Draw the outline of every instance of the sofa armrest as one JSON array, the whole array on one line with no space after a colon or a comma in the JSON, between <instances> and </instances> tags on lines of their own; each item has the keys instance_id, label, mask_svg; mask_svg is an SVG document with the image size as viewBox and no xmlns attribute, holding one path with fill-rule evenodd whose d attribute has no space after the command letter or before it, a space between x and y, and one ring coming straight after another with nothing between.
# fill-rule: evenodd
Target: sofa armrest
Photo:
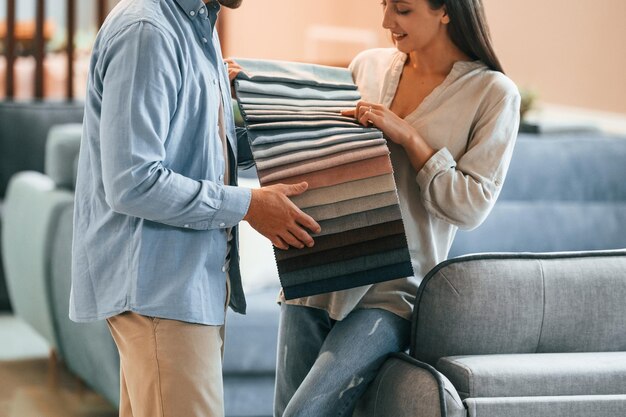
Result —
<instances>
[{"instance_id":1,"label":"sofa armrest","mask_svg":"<svg viewBox=\"0 0 626 417\"><path fill-rule=\"evenodd\" d=\"M466 417L466 412L458 393L446 377L429 365L414 359L403 353L398 353L392 355L383 365L374 381L372 382L356 407L353 417L384 417L388 416L401 417Z\"/></svg>"},{"instance_id":2,"label":"sofa armrest","mask_svg":"<svg viewBox=\"0 0 626 417\"><path fill-rule=\"evenodd\" d=\"M443 262L432 270L423 280L417 295L413 321L411 356L433 365L439 358L448 356L497 354L622 351L626 349L626 273L626 250L606 251L534 254L487 254L462 257Z\"/></svg>"},{"instance_id":3,"label":"sofa armrest","mask_svg":"<svg viewBox=\"0 0 626 417\"><path fill-rule=\"evenodd\" d=\"M10 299L14 313L29 324L48 341L52 347L56 347L55 329L53 323L49 290L50 282L50 266L53 234L61 212L66 208L73 205L73 193L66 190L56 189L53 180L37 172L27 171L18 173L11 179L3 208L2 253Z\"/></svg>"}]
</instances>

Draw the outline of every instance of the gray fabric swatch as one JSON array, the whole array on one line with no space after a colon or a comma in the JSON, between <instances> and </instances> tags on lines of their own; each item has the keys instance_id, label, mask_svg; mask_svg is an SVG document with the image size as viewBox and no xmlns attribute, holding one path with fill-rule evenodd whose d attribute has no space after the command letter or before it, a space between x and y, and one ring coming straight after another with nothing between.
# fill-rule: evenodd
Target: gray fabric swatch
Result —
<instances>
[{"instance_id":1,"label":"gray fabric swatch","mask_svg":"<svg viewBox=\"0 0 626 417\"><path fill-rule=\"evenodd\" d=\"M321 119L315 120L280 121L250 124L248 128L250 131L267 130L292 129L328 128L335 127L361 127L355 120L343 120Z\"/></svg>"},{"instance_id":2,"label":"gray fabric swatch","mask_svg":"<svg viewBox=\"0 0 626 417\"><path fill-rule=\"evenodd\" d=\"M352 77L351 71L346 68L333 67L302 63L274 60L264 60L240 58L233 59L245 69L238 74L237 78L247 80L276 82L285 82L297 84L353 90L357 89Z\"/></svg>"},{"instance_id":3,"label":"gray fabric swatch","mask_svg":"<svg viewBox=\"0 0 626 417\"><path fill-rule=\"evenodd\" d=\"M263 170L301 161L304 161L345 151L373 146L383 145L387 142L383 138L360 141L355 141L340 143L330 146L318 148L308 149L292 152L269 158L257 158L256 163L257 169Z\"/></svg>"},{"instance_id":4,"label":"gray fabric swatch","mask_svg":"<svg viewBox=\"0 0 626 417\"><path fill-rule=\"evenodd\" d=\"M378 131L377 129L367 128L355 126L343 128L338 127L317 129L296 129L269 131L249 131L248 136L251 143L256 146L257 145L309 139L316 139L341 134L358 134Z\"/></svg>"},{"instance_id":5,"label":"gray fabric swatch","mask_svg":"<svg viewBox=\"0 0 626 417\"><path fill-rule=\"evenodd\" d=\"M390 206L397 204L397 193L393 191L376 194L320 206L303 209L303 211L312 217L317 221L340 217L360 212L372 210L383 207Z\"/></svg>"},{"instance_id":6,"label":"gray fabric swatch","mask_svg":"<svg viewBox=\"0 0 626 417\"><path fill-rule=\"evenodd\" d=\"M281 279L285 297L288 300L335 291L339 291L351 288L412 276L414 273L410 262L405 261L397 264L389 265L357 272L345 275L293 285Z\"/></svg>"},{"instance_id":7,"label":"gray fabric swatch","mask_svg":"<svg viewBox=\"0 0 626 417\"><path fill-rule=\"evenodd\" d=\"M310 112L326 112L339 113L343 110L353 109L355 108L350 106L346 107L326 107L322 106L306 107L294 106L282 105L260 104L244 104L240 103L240 106L244 115L251 111L280 111L295 112L299 111Z\"/></svg>"},{"instance_id":8,"label":"gray fabric swatch","mask_svg":"<svg viewBox=\"0 0 626 417\"><path fill-rule=\"evenodd\" d=\"M276 122L295 121L326 120L334 120L348 122L355 122L355 118L340 115L339 113L309 112L290 112L278 113L270 112L270 114L260 114L248 113L245 118L246 122L250 123L249 127L252 128L259 123L269 123Z\"/></svg>"},{"instance_id":9,"label":"gray fabric swatch","mask_svg":"<svg viewBox=\"0 0 626 417\"><path fill-rule=\"evenodd\" d=\"M330 235L374 225L391 222L402 219L400 209L398 205L393 205L371 210L352 214L336 218L321 221L317 221L321 228L321 232L312 236L314 237Z\"/></svg>"},{"instance_id":10,"label":"gray fabric swatch","mask_svg":"<svg viewBox=\"0 0 626 417\"><path fill-rule=\"evenodd\" d=\"M291 197L291 200L301 209L335 203L343 201L377 194L386 192L395 191L395 183L392 173L339 184L307 191L300 195Z\"/></svg>"},{"instance_id":11,"label":"gray fabric swatch","mask_svg":"<svg viewBox=\"0 0 626 417\"><path fill-rule=\"evenodd\" d=\"M334 277L342 276L390 265L399 264L405 262L411 263L408 248L404 248L355 258L339 262L335 262L291 272L281 274L281 282L285 285L293 285L302 284Z\"/></svg>"},{"instance_id":12,"label":"gray fabric swatch","mask_svg":"<svg viewBox=\"0 0 626 417\"><path fill-rule=\"evenodd\" d=\"M271 105L303 107L356 107L358 101L354 100L303 99L299 98L278 97L249 93L239 92L237 94L237 98L244 106L248 104Z\"/></svg>"},{"instance_id":13,"label":"gray fabric swatch","mask_svg":"<svg viewBox=\"0 0 626 417\"><path fill-rule=\"evenodd\" d=\"M249 93L291 98L333 100L360 100L360 94L357 90L353 90L303 85L303 84L271 82L254 82L242 79L235 81L237 85L237 92Z\"/></svg>"},{"instance_id":14,"label":"gray fabric swatch","mask_svg":"<svg viewBox=\"0 0 626 417\"><path fill-rule=\"evenodd\" d=\"M259 159L266 158L286 153L300 150L317 148L345 142L383 138L381 131L370 131L372 132L341 134L333 135L315 139L302 140L260 145L252 145L252 149L255 157Z\"/></svg>"}]
</instances>

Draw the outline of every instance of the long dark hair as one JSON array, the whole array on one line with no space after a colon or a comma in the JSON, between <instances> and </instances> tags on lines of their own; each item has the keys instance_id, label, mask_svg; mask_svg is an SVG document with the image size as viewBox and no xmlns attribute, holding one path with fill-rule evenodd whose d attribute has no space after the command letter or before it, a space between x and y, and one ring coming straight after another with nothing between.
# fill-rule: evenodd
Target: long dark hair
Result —
<instances>
[{"instance_id":1,"label":"long dark hair","mask_svg":"<svg viewBox=\"0 0 626 417\"><path fill-rule=\"evenodd\" d=\"M450 19L448 30L453 43L464 53L474 60L480 60L491 69L497 71L504 73L503 68L493 48L482 2L482 0L428 0L429 4L432 9L438 9L444 6Z\"/></svg>"}]
</instances>

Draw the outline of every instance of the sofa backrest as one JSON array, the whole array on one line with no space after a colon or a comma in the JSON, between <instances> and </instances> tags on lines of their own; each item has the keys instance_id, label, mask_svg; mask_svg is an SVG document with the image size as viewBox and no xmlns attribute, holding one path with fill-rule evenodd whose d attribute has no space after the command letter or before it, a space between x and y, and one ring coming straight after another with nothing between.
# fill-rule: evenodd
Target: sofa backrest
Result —
<instances>
[{"instance_id":1,"label":"sofa backrest","mask_svg":"<svg viewBox=\"0 0 626 417\"><path fill-rule=\"evenodd\" d=\"M459 231L450 252L450 257L471 253L492 252L540 252L598 250L626 248L626 149L626 138L602 135L598 133L580 133L556 135L536 135L520 134L513 155L509 171L500 196L492 212L483 224L474 231Z\"/></svg>"},{"instance_id":2,"label":"sofa backrest","mask_svg":"<svg viewBox=\"0 0 626 417\"><path fill-rule=\"evenodd\" d=\"M11 176L20 171L29 170L43 172L45 149L48 131L54 125L65 123L82 123L83 111L83 103L79 102L20 102L0 101L0 200L4 197L7 186Z\"/></svg>"},{"instance_id":3,"label":"sofa backrest","mask_svg":"<svg viewBox=\"0 0 626 417\"><path fill-rule=\"evenodd\" d=\"M423 280L418 291L414 310L411 355L417 359L434 365L439 358L448 356L490 354L612 351L626 351L626 250L574 253L538 254L487 254L456 258L442 263L432 270Z\"/></svg>"},{"instance_id":4,"label":"sofa backrest","mask_svg":"<svg viewBox=\"0 0 626 417\"><path fill-rule=\"evenodd\" d=\"M75 186L76 176L77 160L79 153L82 131L82 124L63 124L52 127L49 132L46 147L45 164L44 171L46 175L52 179L58 188L70 189L73 190Z\"/></svg>"}]
</instances>

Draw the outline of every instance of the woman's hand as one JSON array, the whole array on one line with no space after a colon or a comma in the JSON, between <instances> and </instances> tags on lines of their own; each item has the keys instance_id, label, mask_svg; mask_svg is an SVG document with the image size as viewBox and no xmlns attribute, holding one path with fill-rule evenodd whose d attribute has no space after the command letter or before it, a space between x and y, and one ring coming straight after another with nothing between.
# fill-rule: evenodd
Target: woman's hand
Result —
<instances>
[{"instance_id":1,"label":"woman's hand","mask_svg":"<svg viewBox=\"0 0 626 417\"><path fill-rule=\"evenodd\" d=\"M410 124L383 105L364 101L360 101L357 105L355 109L341 111L342 115L351 117L355 117L358 122L364 126L373 126L381 130L386 138L403 147L407 153L412 164L418 172L433 154L437 152L430 146Z\"/></svg>"},{"instance_id":2,"label":"woman's hand","mask_svg":"<svg viewBox=\"0 0 626 417\"><path fill-rule=\"evenodd\" d=\"M408 144L417 133L413 127L386 107L380 104L361 101L357 104L356 109L342 111L342 115L354 117L358 122L364 126L374 126L381 130L388 139L404 147Z\"/></svg>"},{"instance_id":3,"label":"woman's hand","mask_svg":"<svg viewBox=\"0 0 626 417\"><path fill-rule=\"evenodd\" d=\"M243 69L239 64L231 58L227 58L223 60L228 66L228 74L230 82L232 83L233 81L237 76Z\"/></svg>"}]
</instances>

